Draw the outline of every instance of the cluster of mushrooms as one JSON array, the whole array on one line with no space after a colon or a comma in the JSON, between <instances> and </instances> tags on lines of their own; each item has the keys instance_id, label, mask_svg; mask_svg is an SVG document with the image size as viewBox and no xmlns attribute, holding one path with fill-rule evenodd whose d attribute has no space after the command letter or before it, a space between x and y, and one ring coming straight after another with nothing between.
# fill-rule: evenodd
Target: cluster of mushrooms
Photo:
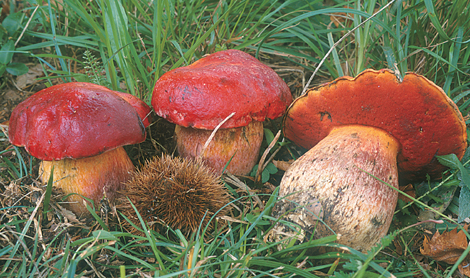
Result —
<instances>
[{"instance_id":1,"label":"cluster of mushrooms","mask_svg":"<svg viewBox=\"0 0 470 278\"><path fill-rule=\"evenodd\" d=\"M296 224L317 237L337 233L339 242L365 252L387 233L397 201L399 179L421 178L427 174L436 178L445 168L437 162L436 156L453 153L462 158L467 145L466 125L457 107L438 86L421 76L409 72L400 82L390 70L366 70L355 78L344 77L312 89L294 101L287 85L273 70L250 55L238 50L225 50L204 57L190 65L169 71L156 82L151 101L155 113L176 125L175 134L179 158L165 156L152 159L137 171L122 146L144 142L147 128L151 123L151 108L138 98L89 83L76 82L52 86L33 95L15 108L10 118L9 139L12 144L24 147L33 156L41 160L39 175L44 183L53 172L54 184L66 194L72 210L78 213L86 213L86 199L98 205L102 198L129 198L147 221L160 220L178 229L194 231L203 219L227 212L228 194L218 178L224 170L237 175L247 175L257 162L263 135L263 120L283 117L283 132L285 137L308 151L293 163L282 178L278 202L274 208L273 215Z\"/></svg>"}]
</instances>

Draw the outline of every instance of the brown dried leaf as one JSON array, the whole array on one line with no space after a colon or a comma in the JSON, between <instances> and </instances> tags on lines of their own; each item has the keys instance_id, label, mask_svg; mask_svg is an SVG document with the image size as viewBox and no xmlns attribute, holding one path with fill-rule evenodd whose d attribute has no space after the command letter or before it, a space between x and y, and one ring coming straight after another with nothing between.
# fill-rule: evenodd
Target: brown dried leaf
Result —
<instances>
[{"instance_id":1,"label":"brown dried leaf","mask_svg":"<svg viewBox=\"0 0 470 278\"><path fill-rule=\"evenodd\" d=\"M76 215L71 211L59 205L56 206L60 209L61 215L65 217L70 223L77 224L81 224Z\"/></svg>"},{"instance_id":2,"label":"brown dried leaf","mask_svg":"<svg viewBox=\"0 0 470 278\"><path fill-rule=\"evenodd\" d=\"M335 26L336 27L346 27L344 26L350 27L352 24L352 17L346 13L336 13L330 15L330 20ZM351 7L345 6L342 7L345 8L349 8Z\"/></svg>"},{"instance_id":3,"label":"brown dried leaf","mask_svg":"<svg viewBox=\"0 0 470 278\"><path fill-rule=\"evenodd\" d=\"M425 238L423 244L423 246L420 250L421 254L429 257L437 261L441 261L450 264L455 264L459 258L468 246L468 242L465 233L461 230L457 232L457 228L450 231L446 231L441 234L437 231L436 232L431 239ZM469 277L470 277L470 256L466 256L468 257L459 265L459 269L461 273ZM467 230L467 225L463 227Z\"/></svg>"},{"instance_id":4,"label":"brown dried leaf","mask_svg":"<svg viewBox=\"0 0 470 278\"><path fill-rule=\"evenodd\" d=\"M37 82L37 78L44 76L44 72L42 67L41 64L37 64L36 66L30 67L28 73L21 75L17 77L16 82L17 86L22 89L26 89L28 86Z\"/></svg>"},{"instance_id":5,"label":"brown dried leaf","mask_svg":"<svg viewBox=\"0 0 470 278\"><path fill-rule=\"evenodd\" d=\"M293 161L286 161L274 160L272 161L276 168L283 171L287 171L287 170L291 165Z\"/></svg>"},{"instance_id":6,"label":"brown dried leaf","mask_svg":"<svg viewBox=\"0 0 470 278\"><path fill-rule=\"evenodd\" d=\"M467 257L458 267L459 271L464 275L468 277L470 277L470 262Z\"/></svg>"},{"instance_id":7,"label":"brown dried leaf","mask_svg":"<svg viewBox=\"0 0 470 278\"><path fill-rule=\"evenodd\" d=\"M400 185L400 191L401 191L414 198L415 198L416 195L415 190L412 184L408 184L406 185ZM400 192L398 198L406 202L407 203L412 202L412 200L406 196L401 193Z\"/></svg>"}]
</instances>

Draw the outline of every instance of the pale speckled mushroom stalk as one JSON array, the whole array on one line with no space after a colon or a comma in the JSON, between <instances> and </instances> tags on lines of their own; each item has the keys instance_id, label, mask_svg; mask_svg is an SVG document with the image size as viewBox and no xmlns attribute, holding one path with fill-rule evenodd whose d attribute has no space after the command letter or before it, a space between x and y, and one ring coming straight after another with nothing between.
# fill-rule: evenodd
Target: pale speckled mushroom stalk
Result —
<instances>
[{"instance_id":1,"label":"pale speckled mushroom stalk","mask_svg":"<svg viewBox=\"0 0 470 278\"><path fill-rule=\"evenodd\" d=\"M54 168L54 186L60 187L66 195L73 194L66 200L70 202L69 208L79 214L88 212L81 196L91 199L97 206L105 193L110 200L114 197L116 190L122 189L123 183L129 179L130 173L134 170L134 166L122 146L132 144L136 144L145 140L146 133L142 118L148 126L149 122L148 115L151 111L150 107L137 98L130 95L116 92L105 87L89 83L79 82L73 82L49 87L36 93L17 106L13 111L10 119L9 138L11 143L18 146L23 146L33 156L41 160L39 174L40 179L44 182L48 181L52 168Z\"/></svg>"},{"instance_id":2,"label":"pale speckled mushroom stalk","mask_svg":"<svg viewBox=\"0 0 470 278\"><path fill-rule=\"evenodd\" d=\"M338 235L338 242L362 251L367 251L387 233L393 216L398 194L392 187L398 188L398 172L401 179L421 178L428 174L435 178L446 168L439 164L434 156L454 153L461 159L467 146L466 125L457 107L438 86L422 76L412 73L406 74L403 81L399 82L390 70L366 70L355 78L344 77L310 90L304 95L295 100L286 113L283 128L285 136L297 144L310 150L292 164L282 179L279 194L282 199L274 208L274 216L285 215L285 219L298 224L307 232L314 232L316 238L332 234L331 229ZM320 216L326 225L321 224L310 211L319 203L322 209Z\"/></svg>"},{"instance_id":3,"label":"pale speckled mushroom stalk","mask_svg":"<svg viewBox=\"0 0 470 278\"><path fill-rule=\"evenodd\" d=\"M179 155L186 158L194 158L201 157L205 164L221 174L227 163L232 159L227 170L233 174L244 175L248 174L256 163L263 138L264 131L262 122L267 118L274 119L283 115L287 106L291 103L292 97L289 89L285 82L270 68L248 54L238 50L225 50L206 56L188 66L175 69L164 74L156 83L152 98L152 105L156 114L177 125L175 130ZM226 118L229 118L216 133L209 145L203 152L203 147L214 129Z\"/></svg>"}]
</instances>

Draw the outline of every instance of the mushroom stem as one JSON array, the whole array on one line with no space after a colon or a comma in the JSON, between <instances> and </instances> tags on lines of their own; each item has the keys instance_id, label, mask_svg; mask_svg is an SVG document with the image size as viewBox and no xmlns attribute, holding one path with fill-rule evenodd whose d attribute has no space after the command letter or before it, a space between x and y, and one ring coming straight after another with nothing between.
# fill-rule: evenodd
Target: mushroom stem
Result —
<instances>
[{"instance_id":1,"label":"mushroom stem","mask_svg":"<svg viewBox=\"0 0 470 278\"><path fill-rule=\"evenodd\" d=\"M217 174L221 174L226 164L231 161L226 170L232 174L241 175L245 175L250 172L258 160L258 156L252 154L258 154L263 138L264 132L262 122L253 121L246 126L236 128L224 129L219 129L205 150L201 157L202 161L209 167L213 169ZM194 159L200 156L206 141L211 136L212 130L207 130L185 127L177 125L175 129L177 140L177 146L178 152L181 157Z\"/></svg>"},{"instance_id":2,"label":"mushroom stem","mask_svg":"<svg viewBox=\"0 0 470 278\"><path fill-rule=\"evenodd\" d=\"M315 238L331 235L333 230L338 236L338 242L362 251L368 250L386 234L389 228L397 201L398 193L389 186L398 188L397 155L399 148L399 144L397 140L386 132L378 128L354 125L336 127L320 142L292 164L285 174L281 182L279 196L284 197L274 210L278 217L291 210L295 211L286 214L285 219L300 225L306 231L315 231ZM317 221L317 217L311 213L319 203L321 204L321 213L317 213L326 226Z\"/></svg>"},{"instance_id":3,"label":"mushroom stem","mask_svg":"<svg viewBox=\"0 0 470 278\"><path fill-rule=\"evenodd\" d=\"M83 196L94 201L95 207L98 206L105 193L107 198L113 199L116 191L123 188L123 182L126 182L130 177L130 173L134 170L134 166L123 147L119 147L95 156L79 159L64 159L57 161L42 161L40 165L39 174L40 179L44 182L48 181L53 166L54 168L54 186L61 188L65 195L73 194L66 199L69 203L69 208L77 214L86 213L87 209L83 202Z\"/></svg>"}]
</instances>

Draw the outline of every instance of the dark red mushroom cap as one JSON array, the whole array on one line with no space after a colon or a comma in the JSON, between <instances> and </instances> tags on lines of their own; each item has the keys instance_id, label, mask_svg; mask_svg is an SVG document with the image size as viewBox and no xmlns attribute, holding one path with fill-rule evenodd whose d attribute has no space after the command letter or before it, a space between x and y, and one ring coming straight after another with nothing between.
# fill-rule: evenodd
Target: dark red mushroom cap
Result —
<instances>
[{"instance_id":1,"label":"dark red mushroom cap","mask_svg":"<svg viewBox=\"0 0 470 278\"><path fill-rule=\"evenodd\" d=\"M436 176L445 168L437 162L436 155L455 154L461 159L466 149L467 144L466 125L458 108L442 89L424 77L414 73L407 73L401 84L390 70L366 70L355 78L347 77L341 77L334 81L309 90L305 95L296 99L288 109L284 118L284 135L298 145L308 149L312 147L329 134L333 127L338 126L356 124L376 127L386 131L397 139L401 146L397 159L399 171L405 178L420 177L427 173Z\"/></svg>"},{"instance_id":2,"label":"dark red mushroom cap","mask_svg":"<svg viewBox=\"0 0 470 278\"><path fill-rule=\"evenodd\" d=\"M143 101L139 98L128 93L124 93L115 91L112 91L117 94L125 100L134 107L142 121L145 127L149 126L152 120L151 113L151 108Z\"/></svg>"},{"instance_id":3,"label":"dark red mushroom cap","mask_svg":"<svg viewBox=\"0 0 470 278\"><path fill-rule=\"evenodd\" d=\"M151 103L156 113L171 122L185 127L189 126L200 129L213 129L234 111L236 113L221 127L228 128L245 126L253 121L263 121L267 118L273 119L282 115L287 107L293 100L289 89L285 82L269 67L265 65L252 56L239 50L225 50L206 56L188 66L175 69L166 73L156 82Z\"/></svg>"},{"instance_id":4,"label":"dark red mushroom cap","mask_svg":"<svg viewBox=\"0 0 470 278\"><path fill-rule=\"evenodd\" d=\"M57 85L41 90L18 105L13 111L10 119L9 130L9 140L13 145L24 146L31 155L42 160L60 160L64 158L72 158L77 159L96 155L124 145L140 143L145 140L146 132L138 113L127 101L106 87L88 83L75 82Z\"/></svg>"}]
</instances>

